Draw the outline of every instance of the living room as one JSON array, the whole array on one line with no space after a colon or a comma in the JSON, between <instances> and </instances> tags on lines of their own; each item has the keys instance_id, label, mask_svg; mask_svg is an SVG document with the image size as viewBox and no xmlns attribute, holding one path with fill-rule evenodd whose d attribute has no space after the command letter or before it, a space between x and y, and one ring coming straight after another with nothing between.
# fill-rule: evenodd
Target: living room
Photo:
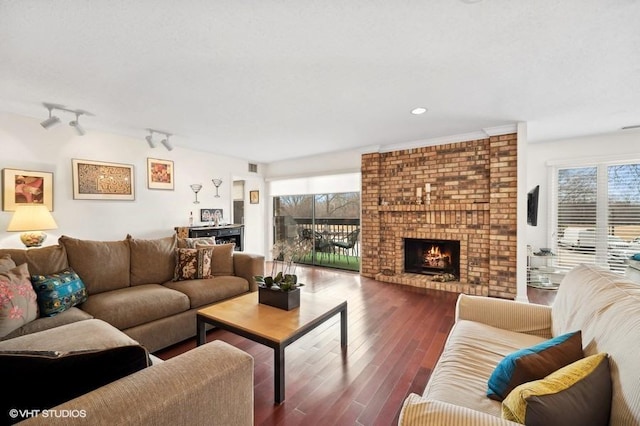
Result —
<instances>
[{"instance_id":1,"label":"living room","mask_svg":"<svg viewBox=\"0 0 640 426\"><path fill-rule=\"evenodd\" d=\"M0 169L42 173L50 177L53 217L58 228L46 230L45 247L56 245L61 236L93 241L150 240L174 236L176 227L211 223L201 217L201 209L222 211L221 223L232 224L242 203L243 253L261 255L269 262L274 241L273 185L292 180L359 175L362 194L361 273L347 274L345 280L362 279L428 291L439 288L456 293L527 301L528 253L558 247L557 168L602 164L640 164L640 111L637 104L638 34L628 25L640 12L635 4L604 7L593 2L560 6L553 3L518 11L486 1L453 1L445 10L423 6L356 5L298 6L203 6L185 11L163 5L147 19L144 7L106 4L93 7L70 0L57 8L30 2L0 6L0 35L8 42L0 49L8 64L0 74ZM423 277L405 277L401 255L387 252L401 243L402 235L389 231L394 226L411 238L425 235L425 214L458 194L448 193L447 176L428 174L427 157L439 147L450 146L448 154L482 150L478 143L494 143L508 136L514 156L508 213L501 212L490 170L486 176L486 193L474 185L462 203L473 206L460 214L465 222L462 248L470 252L461 258L463 272L453 283L435 283ZM76 195L74 159L130 167L133 192L126 200L90 199ZM365 192L377 178L367 173L367 166L381 171L393 155L405 156L402 163L418 151L417 170L386 170L386 180L377 180L379 194L396 194L402 202ZM14 212L6 207L0 214L0 249L22 249L19 232L7 231ZM171 165L172 185L160 189L151 185L149 159ZM527 225L527 192L539 186L536 226ZM435 232L446 239L460 234L459 218L433 220L446 225ZM502 214L509 215L509 229L488 230ZM61 123L46 129L41 123L53 114ZM575 28L560 29L573 12L584 20L571 19ZM59 27L63 11L69 14L68 32ZM493 22L501 22L502 29L485 30ZM414 107L426 107L422 115L410 113ZM443 35L449 26L457 29L450 38ZM82 126L83 134L66 122L74 121ZM378 35L380 26L390 29L387 35ZM431 206L424 204L428 187ZM478 207L495 201L496 207ZM315 194L309 187L299 193ZM191 185L203 185L196 193Z\"/></svg>"}]
</instances>

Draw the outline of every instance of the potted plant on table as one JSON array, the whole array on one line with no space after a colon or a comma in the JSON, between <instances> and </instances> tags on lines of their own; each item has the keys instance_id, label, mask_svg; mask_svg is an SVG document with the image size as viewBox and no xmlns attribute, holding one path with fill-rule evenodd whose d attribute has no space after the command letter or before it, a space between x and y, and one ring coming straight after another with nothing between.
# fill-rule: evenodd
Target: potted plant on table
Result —
<instances>
[{"instance_id":1,"label":"potted plant on table","mask_svg":"<svg viewBox=\"0 0 640 426\"><path fill-rule=\"evenodd\" d=\"M254 276L259 288L259 303L265 304L283 309L290 310L300 306L300 287L305 285L299 282L295 272L297 265L295 262L307 255L311 250L311 241L297 237L291 240L284 240L276 242L272 248L273 263L270 276Z\"/></svg>"}]
</instances>

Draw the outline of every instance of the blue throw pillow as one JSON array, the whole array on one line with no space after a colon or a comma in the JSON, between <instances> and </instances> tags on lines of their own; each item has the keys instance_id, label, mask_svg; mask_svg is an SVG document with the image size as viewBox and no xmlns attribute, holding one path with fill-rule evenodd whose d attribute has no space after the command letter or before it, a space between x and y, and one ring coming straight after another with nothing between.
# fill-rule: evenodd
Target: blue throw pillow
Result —
<instances>
[{"instance_id":1,"label":"blue throw pillow","mask_svg":"<svg viewBox=\"0 0 640 426\"><path fill-rule=\"evenodd\" d=\"M558 336L530 347L519 350L506 356L498 365L489 378L487 396L492 399L501 401L518 385L528 382L541 379L561 368L574 362L584 357L581 338L581 332L577 331Z\"/></svg>"},{"instance_id":2,"label":"blue throw pillow","mask_svg":"<svg viewBox=\"0 0 640 426\"><path fill-rule=\"evenodd\" d=\"M31 281L37 296L37 300L41 316L53 316L81 303L87 300L87 293L85 285L77 274L70 267L54 274L44 275L35 275L31 276Z\"/></svg>"}]
</instances>

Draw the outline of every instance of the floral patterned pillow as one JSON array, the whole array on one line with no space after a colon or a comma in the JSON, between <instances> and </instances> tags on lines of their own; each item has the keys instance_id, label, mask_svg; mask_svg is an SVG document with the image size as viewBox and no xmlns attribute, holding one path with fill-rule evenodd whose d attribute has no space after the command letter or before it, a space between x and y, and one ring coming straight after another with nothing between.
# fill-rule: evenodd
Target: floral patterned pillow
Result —
<instances>
[{"instance_id":1,"label":"floral patterned pillow","mask_svg":"<svg viewBox=\"0 0 640 426\"><path fill-rule=\"evenodd\" d=\"M176 266L174 276L174 281L208 278L212 278L211 269L211 261L213 253L213 246L209 247L203 248L175 248L176 262Z\"/></svg>"},{"instance_id":2,"label":"floral patterned pillow","mask_svg":"<svg viewBox=\"0 0 640 426\"><path fill-rule=\"evenodd\" d=\"M5 271L0 271L0 339L13 331L36 319L38 315L38 306L36 300L36 294L31 284L29 271L26 263Z\"/></svg>"}]
</instances>

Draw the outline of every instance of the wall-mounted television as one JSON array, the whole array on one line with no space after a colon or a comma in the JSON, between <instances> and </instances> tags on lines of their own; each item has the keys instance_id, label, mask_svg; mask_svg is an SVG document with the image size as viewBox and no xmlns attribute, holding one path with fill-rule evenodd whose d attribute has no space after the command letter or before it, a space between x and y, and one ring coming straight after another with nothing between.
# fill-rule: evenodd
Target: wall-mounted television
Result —
<instances>
[{"instance_id":1,"label":"wall-mounted television","mask_svg":"<svg viewBox=\"0 0 640 426\"><path fill-rule=\"evenodd\" d=\"M527 201L527 223L532 226L537 226L538 207L539 193L539 184L534 188L528 192Z\"/></svg>"}]
</instances>

